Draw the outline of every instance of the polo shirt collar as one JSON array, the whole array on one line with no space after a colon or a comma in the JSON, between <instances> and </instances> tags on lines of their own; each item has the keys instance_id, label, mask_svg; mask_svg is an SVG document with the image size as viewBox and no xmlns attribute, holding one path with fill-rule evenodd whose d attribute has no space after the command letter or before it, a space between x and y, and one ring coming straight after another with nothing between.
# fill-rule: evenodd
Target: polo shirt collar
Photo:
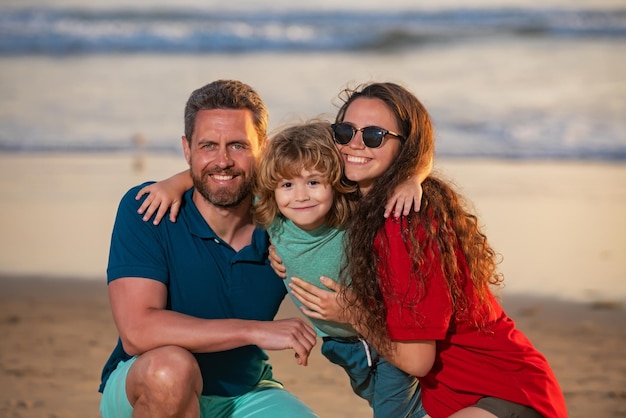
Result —
<instances>
[{"instance_id":1,"label":"polo shirt collar","mask_svg":"<svg viewBox=\"0 0 626 418\"><path fill-rule=\"evenodd\" d=\"M193 187L184 194L184 201L181 212L185 214L186 221L191 234L200 238L205 239L217 240L223 242L206 222L199 211L192 198L194 189ZM267 257L269 245L269 240L266 231L258 227L256 227L253 233L251 245L245 247L239 253L246 258L250 257L259 261L263 260Z\"/></svg>"},{"instance_id":2,"label":"polo shirt collar","mask_svg":"<svg viewBox=\"0 0 626 418\"><path fill-rule=\"evenodd\" d=\"M183 210L186 216L187 224L192 235L205 239L217 239L218 237L206 222L199 211L192 198L194 190L194 188L190 188L184 195L184 203Z\"/></svg>"}]
</instances>

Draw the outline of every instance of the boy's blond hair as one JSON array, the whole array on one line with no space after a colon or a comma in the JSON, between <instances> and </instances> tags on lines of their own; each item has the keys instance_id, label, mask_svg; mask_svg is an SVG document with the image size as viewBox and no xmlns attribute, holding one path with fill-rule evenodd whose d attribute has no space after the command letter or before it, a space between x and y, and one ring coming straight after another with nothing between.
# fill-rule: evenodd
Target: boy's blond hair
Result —
<instances>
[{"instance_id":1,"label":"boy's blond hair","mask_svg":"<svg viewBox=\"0 0 626 418\"><path fill-rule=\"evenodd\" d=\"M343 176L343 160L335 145L330 123L316 118L303 123L290 126L283 129L272 137L266 144L261 154L258 166L255 193L257 200L253 208L254 217L257 224L265 228L269 227L276 216L281 216L275 198L275 190L280 182L285 179L291 179L301 175L303 169L322 173L324 180L333 190L333 204L326 218L326 226L335 227L345 224L351 212L356 186L352 184Z\"/></svg>"}]
</instances>

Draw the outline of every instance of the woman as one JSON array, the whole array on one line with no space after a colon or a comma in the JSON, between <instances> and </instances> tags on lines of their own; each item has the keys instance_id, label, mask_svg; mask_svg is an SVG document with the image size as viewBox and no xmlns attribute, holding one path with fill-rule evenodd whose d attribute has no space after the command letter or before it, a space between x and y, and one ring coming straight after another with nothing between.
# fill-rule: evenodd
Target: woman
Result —
<instances>
[{"instance_id":1,"label":"woman","mask_svg":"<svg viewBox=\"0 0 626 418\"><path fill-rule=\"evenodd\" d=\"M372 83L353 90L346 89L344 100L333 126L335 142L344 159L346 177L358 184L361 197L348 228L348 270L351 281L350 288L325 278L323 282L332 291L326 291L293 278L291 286L294 296L304 305L303 312L313 318L349 323L395 366L420 379L424 407L431 417L567 417L565 402L560 387L546 359L516 327L493 296L490 287L499 285L502 279L496 271L496 254L479 228L476 216L465 210L461 196L443 181L431 176L424 181L421 210L398 219L381 217L381 212L391 192L418 167L429 164L434 152L433 130L428 112L417 98L401 86L391 83Z\"/></svg>"}]
</instances>

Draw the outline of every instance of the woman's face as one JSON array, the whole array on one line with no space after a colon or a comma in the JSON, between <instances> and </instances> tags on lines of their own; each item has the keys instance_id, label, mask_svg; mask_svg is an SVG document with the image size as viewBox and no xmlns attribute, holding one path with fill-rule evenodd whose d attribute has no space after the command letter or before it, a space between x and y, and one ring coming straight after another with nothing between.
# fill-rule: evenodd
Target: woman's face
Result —
<instances>
[{"instance_id":1,"label":"woman's face","mask_svg":"<svg viewBox=\"0 0 626 418\"><path fill-rule=\"evenodd\" d=\"M375 180L379 177L389 168L400 152L401 146L401 139L387 134L380 148L368 148L363 144L361 131L357 131L349 144L344 145L336 144L345 162L345 173L347 178L358 183L360 189L363 194L367 193ZM358 98L351 103L346 110L343 122L349 124L358 129L370 126L375 126L399 133L399 127L393 113L382 100L373 98Z\"/></svg>"}]
</instances>

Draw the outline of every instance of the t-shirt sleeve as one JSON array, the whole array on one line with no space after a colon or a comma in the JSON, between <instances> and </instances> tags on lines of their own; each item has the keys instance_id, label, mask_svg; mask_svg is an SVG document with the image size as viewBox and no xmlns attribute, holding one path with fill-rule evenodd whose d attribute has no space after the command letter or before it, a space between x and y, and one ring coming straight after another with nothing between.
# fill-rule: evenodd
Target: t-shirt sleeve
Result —
<instances>
[{"instance_id":1,"label":"t-shirt sleeve","mask_svg":"<svg viewBox=\"0 0 626 418\"><path fill-rule=\"evenodd\" d=\"M107 282L124 277L140 277L154 279L167 284L168 278L168 273L166 257L161 237L161 225L156 226L149 222L144 222L137 212L143 200L135 200L136 193L149 182L129 190L124 196L119 204L111 239L107 272Z\"/></svg>"},{"instance_id":2,"label":"t-shirt sleeve","mask_svg":"<svg viewBox=\"0 0 626 418\"><path fill-rule=\"evenodd\" d=\"M409 255L410 244L404 242L401 233L401 225L396 221L389 219L385 225L386 239L389 246L387 258L388 262L381 266L381 275L388 284L387 291L383 291L384 298L387 309L387 318L388 334L392 340L439 340L444 339L449 328L452 311L451 300L446 282L440 267L440 256L437 249L433 248L426 251L427 259L419 268L424 279L422 286L416 274L412 274L412 261Z\"/></svg>"}]
</instances>

